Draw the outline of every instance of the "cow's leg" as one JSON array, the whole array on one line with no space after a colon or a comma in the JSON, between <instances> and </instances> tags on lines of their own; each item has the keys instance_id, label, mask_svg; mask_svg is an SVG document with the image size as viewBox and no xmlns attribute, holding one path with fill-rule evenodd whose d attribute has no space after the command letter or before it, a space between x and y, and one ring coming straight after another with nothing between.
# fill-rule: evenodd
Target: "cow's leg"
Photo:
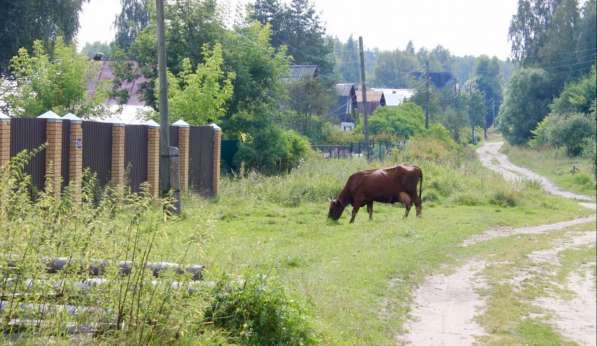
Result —
<instances>
[{"instance_id":1,"label":"cow's leg","mask_svg":"<svg viewBox=\"0 0 597 346\"><path fill-rule=\"evenodd\" d=\"M415 192L414 202L416 209L416 215L417 217L421 217L422 215L422 202L418 195Z\"/></svg>"},{"instance_id":2,"label":"cow's leg","mask_svg":"<svg viewBox=\"0 0 597 346\"><path fill-rule=\"evenodd\" d=\"M369 220L372 220L373 210L373 202L369 202L368 204L367 202L367 210L369 214Z\"/></svg>"},{"instance_id":3,"label":"cow's leg","mask_svg":"<svg viewBox=\"0 0 597 346\"><path fill-rule=\"evenodd\" d=\"M353 223L358 212L360 207L359 205L355 205L354 207L353 205L351 220L350 218L350 223Z\"/></svg>"},{"instance_id":4,"label":"cow's leg","mask_svg":"<svg viewBox=\"0 0 597 346\"><path fill-rule=\"evenodd\" d=\"M410 197L407 193L403 192L401 192L399 196L401 201L405 207L406 211L405 212L404 218L407 218L409 214L410 210L412 206L412 202Z\"/></svg>"}]
</instances>

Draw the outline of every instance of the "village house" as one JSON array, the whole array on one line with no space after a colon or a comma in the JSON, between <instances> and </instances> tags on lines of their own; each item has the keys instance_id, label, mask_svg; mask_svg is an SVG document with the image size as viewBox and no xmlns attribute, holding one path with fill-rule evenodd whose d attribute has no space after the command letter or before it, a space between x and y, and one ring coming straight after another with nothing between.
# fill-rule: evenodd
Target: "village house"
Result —
<instances>
[{"instance_id":1,"label":"village house","mask_svg":"<svg viewBox=\"0 0 597 346\"><path fill-rule=\"evenodd\" d=\"M143 124L148 120L147 113L152 111L152 108L147 105L143 97L143 86L148 80L140 71L139 63L133 61L128 61L134 78L131 81L123 80L118 91L126 96L126 103L112 96L105 100L103 104L107 106L111 113L107 118L98 118L93 120L111 122L119 122L127 124ZM99 65L98 74L88 84L88 95L93 98L101 87L106 87L111 89L116 76L114 71L115 63L100 56L96 56L93 61Z\"/></svg>"}]
</instances>

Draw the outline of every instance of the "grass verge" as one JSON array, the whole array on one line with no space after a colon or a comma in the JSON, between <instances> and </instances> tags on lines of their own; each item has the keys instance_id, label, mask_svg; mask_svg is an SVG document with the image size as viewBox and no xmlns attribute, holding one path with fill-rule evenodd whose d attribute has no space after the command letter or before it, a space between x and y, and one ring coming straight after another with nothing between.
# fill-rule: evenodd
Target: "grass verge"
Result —
<instances>
[{"instance_id":1,"label":"grass verge","mask_svg":"<svg viewBox=\"0 0 597 346\"><path fill-rule=\"evenodd\" d=\"M526 167L544 176L560 187L577 193L581 193L590 196L596 196L596 183L593 163L590 159L582 158L571 158L567 156L563 150L549 149L536 150L526 147L504 145L502 151L507 154L512 162L518 165Z\"/></svg>"}]
</instances>

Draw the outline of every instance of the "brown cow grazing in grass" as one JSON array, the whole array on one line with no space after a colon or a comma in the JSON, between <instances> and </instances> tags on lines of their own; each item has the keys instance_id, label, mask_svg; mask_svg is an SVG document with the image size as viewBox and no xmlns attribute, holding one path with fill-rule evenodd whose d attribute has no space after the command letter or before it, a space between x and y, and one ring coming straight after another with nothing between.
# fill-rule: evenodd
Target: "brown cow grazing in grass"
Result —
<instances>
[{"instance_id":1,"label":"brown cow grazing in grass","mask_svg":"<svg viewBox=\"0 0 597 346\"><path fill-rule=\"evenodd\" d=\"M418 166L402 165L398 165L394 167L361 171L350 176L344 188L337 199L331 200L328 217L338 221L347 205L351 204L353 208L350 223L353 223L359 209L366 205L369 214L369 218L372 219L373 209L373 202L390 203L402 202L406 206L406 211L404 217L407 217L411 208L413 202L416 207L417 216L421 216L422 208L421 199L422 191L423 175L421 170ZM417 185L419 185L419 190L417 194Z\"/></svg>"}]
</instances>

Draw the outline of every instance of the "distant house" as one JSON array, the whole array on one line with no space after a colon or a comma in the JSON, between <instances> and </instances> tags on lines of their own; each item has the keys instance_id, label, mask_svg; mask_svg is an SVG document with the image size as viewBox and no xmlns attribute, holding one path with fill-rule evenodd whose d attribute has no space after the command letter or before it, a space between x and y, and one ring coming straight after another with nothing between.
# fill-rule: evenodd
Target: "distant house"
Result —
<instances>
[{"instance_id":1,"label":"distant house","mask_svg":"<svg viewBox=\"0 0 597 346\"><path fill-rule=\"evenodd\" d=\"M386 106L386 99L383 91L372 89L367 89L366 93L367 103L367 114L372 114L378 107L382 107ZM357 87L356 91L358 112L363 113L364 107L364 103L362 97L362 93Z\"/></svg>"},{"instance_id":2,"label":"distant house","mask_svg":"<svg viewBox=\"0 0 597 346\"><path fill-rule=\"evenodd\" d=\"M316 65L289 65L289 71L287 76L283 78L284 81L289 82L295 82L305 78L315 78L319 77L319 67Z\"/></svg>"},{"instance_id":3,"label":"distant house","mask_svg":"<svg viewBox=\"0 0 597 346\"><path fill-rule=\"evenodd\" d=\"M133 73L136 77L131 81L123 80L120 90L128 92L128 98L126 103L120 104L118 100L112 97L105 100L103 103L115 113L107 119L97 119L99 120L123 122L129 124L144 123L147 119L140 114L152 110L145 102L143 98L143 92L142 87L148 80L140 71L138 63L134 61L129 61ZM114 71L114 62L96 57L96 62L99 66L99 71L95 78L88 82L88 95L92 97L96 95L98 87L104 83L108 83L108 88L112 88L112 84L116 77Z\"/></svg>"},{"instance_id":4,"label":"distant house","mask_svg":"<svg viewBox=\"0 0 597 346\"><path fill-rule=\"evenodd\" d=\"M331 118L339 120L341 122L350 122L354 121L353 116L353 110L356 111L357 106L357 102L356 89L354 84L350 83L340 83L335 85L336 96L336 100L332 108L329 113Z\"/></svg>"},{"instance_id":5,"label":"distant house","mask_svg":"<svg viewBox=\"0 0 597 346\"><path fill-rule=\"evenodd\" d=\"M410 98L417 92L413 89L400 89L378 88L372 88L372 90L379 91L384 94L386 106L390 107L394 106L398 106L406 100Z\"/></svg>"}]
</instances>

